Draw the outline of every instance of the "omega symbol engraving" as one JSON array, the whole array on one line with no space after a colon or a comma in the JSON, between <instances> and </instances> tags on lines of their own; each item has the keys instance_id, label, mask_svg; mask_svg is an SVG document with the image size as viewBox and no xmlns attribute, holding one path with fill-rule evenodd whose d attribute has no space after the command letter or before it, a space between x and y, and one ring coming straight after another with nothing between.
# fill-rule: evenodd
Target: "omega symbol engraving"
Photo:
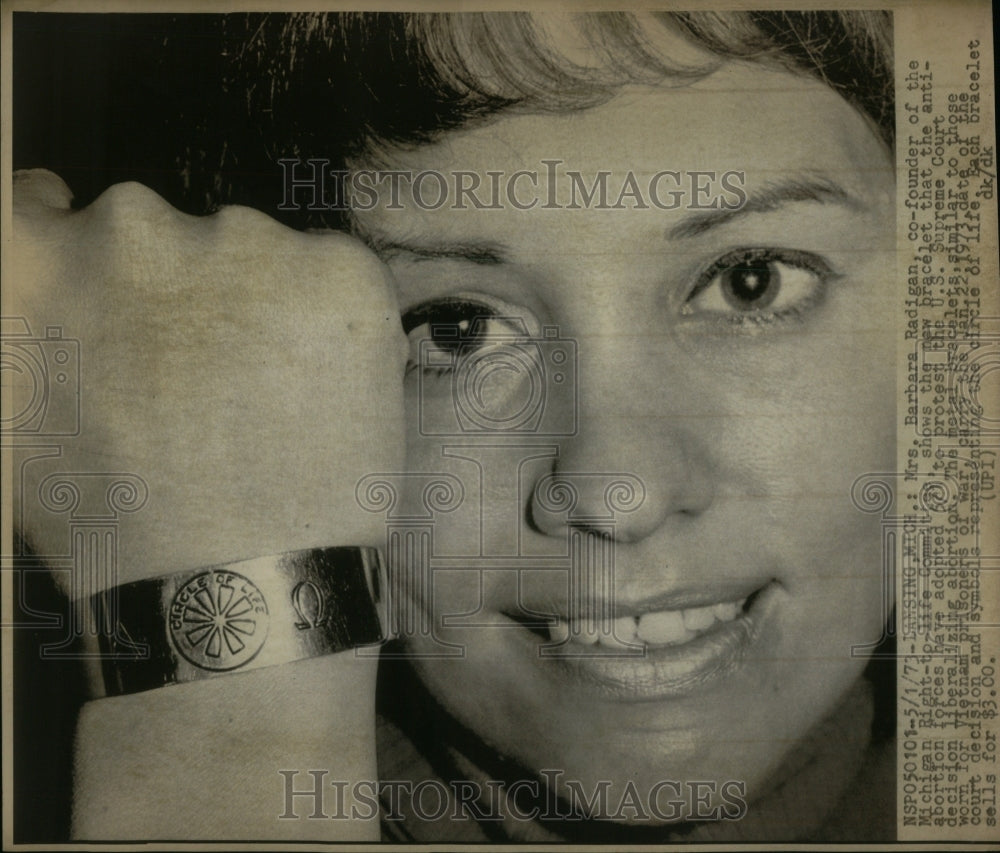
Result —
<instances>
[{"instance_id":1,"label":"omega symbol engraving","mask_svg":"<svg viewBox=\"0 0 1000 853\"><path fill-rule=\"evenodd\" d=\"M262 593L252 581L235 572L220 570L204 572L191 579L177 591L170 606L169 625L171 638L179 653L189 662L202 669L221 671L237 669L252 660L261 649L267 636L269 615Z\"/></svg>"},{"instance_id":2,"label":"omega symbol engraving","mask_svg":"<svg viewBox=\"0 0 1000 853\"><path fill-rule=\"evenodd\" d=\"M300 630L308 630L323 625L326 619L324 600L317 585L311 581L300 581L294 588L292 594L292 604L300 619L294 625Z\"/></svg>"}]
</instances>

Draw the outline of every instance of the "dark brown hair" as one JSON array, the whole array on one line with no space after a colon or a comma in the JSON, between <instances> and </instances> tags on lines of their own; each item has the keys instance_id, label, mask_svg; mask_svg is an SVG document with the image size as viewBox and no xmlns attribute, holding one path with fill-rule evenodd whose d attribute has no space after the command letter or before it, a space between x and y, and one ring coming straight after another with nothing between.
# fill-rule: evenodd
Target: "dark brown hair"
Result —
<instances>
[{"instance_id":1,"label":"dark brown hair","mask_svg":"<svg viewBox=\"0 0 1000 853\"><path fill-rule=\"evenodd\" d=\"M759 63L813 77L834 89L865 116L891 152L894 130L891 14L885 11L790 12L584 13L561 18L557 25L571 28L597 61L584 66L561 54L548 39L543 16L521 12L467 13L307 13L269 17L263 21L231 19L232 27L255 27L244 34L229 33L242 47L226 84L245 93L248 111L258 125L270 159L323 157L342 163L376 159L382 146L420 146L455 128L486 122L506 111L566 111L587 108L610 98L624 85L643 82L681 85L733 60ZM664 51L657 37L673 38ZM671 54L670 43L686 48Z\"/></svg>"},{"instance_id":2,"label":"dark brown hair","mask_svg":"<svg viewBox=\"0 0 1000 853\"><path fill-rule=\"evenodd\" d=\"M831 87L866 116L891 152L894 128L891 13L855 11L585 13L550 21L531 13L286 13L211 15L16 13L14 17L14 166L51 168L67 180L82 206L119 180L141 180L186 213L206 213L220 204L247 204L297 227L344 224L303 212L278 211L283 189L279 157L328 158L332 167L375 157L382 147L420 145L452 129L487 121L509 110L566 111L601 103L630 82L681 85L730 60L759 63L807 75ZM552 27L570 27L597 61L583 66L561 53L548 36Z\"/></svg>"}]
</instances>

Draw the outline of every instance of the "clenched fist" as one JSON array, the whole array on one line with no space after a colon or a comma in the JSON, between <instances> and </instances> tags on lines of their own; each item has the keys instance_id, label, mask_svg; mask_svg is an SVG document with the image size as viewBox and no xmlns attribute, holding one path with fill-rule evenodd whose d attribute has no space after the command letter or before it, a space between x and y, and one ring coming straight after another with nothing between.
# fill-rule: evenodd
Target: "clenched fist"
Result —
<instances>
[{"instance_id":1,"label":"clenched fist","mask_svg":"<svg viewBox=\"0 0 1000 853\"><path fill-rule=\"evenodd\" d=\"M66 553L67 519L44 508L37 498L38 486L50 472L134 474L148 484L149 498L142 510L120 517L118 583L201 566L308 547L383 544L381 520L357 506L353 491L359 478L374 471L398 470L402 460L402 381L406 346L386 269L363 244L341 233L299 233L250 208L229 207L206 217L185 216L141 184L114 185L85 210L71 211L69 189L54 174L39 170L15 174L6 315L24 316L34 329L57 324L80 343L80 435L63 441L62 455L25 466L24 505L16 508L26 538L39 554ZM76 405L70 395L52 395L51 406Z\"/></svg>"}]
</instances>

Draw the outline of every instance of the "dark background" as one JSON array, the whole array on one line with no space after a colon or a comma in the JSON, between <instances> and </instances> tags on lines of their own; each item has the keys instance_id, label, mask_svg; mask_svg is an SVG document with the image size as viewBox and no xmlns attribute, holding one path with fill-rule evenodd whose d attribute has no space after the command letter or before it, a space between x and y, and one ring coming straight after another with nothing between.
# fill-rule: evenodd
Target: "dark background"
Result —
<instances>
[{"instance_id":1,"label":"dark background","mask_svg":"<svg viewBox=\"0 0 1000 853\"><path fill-rule=\"evenodd\" d=\"M127 180L139 180L192 213L198 210L198 188L187 189L180 173L199 149L207 149L201 159L219 158L218 125L231 122L231 102L220 84L225 57L220 40L222 27L221 16L14 13L13 50L13 168L45 167L56 172L71 186L81 207L110 185Z\"/></svg>"}]
</instances>

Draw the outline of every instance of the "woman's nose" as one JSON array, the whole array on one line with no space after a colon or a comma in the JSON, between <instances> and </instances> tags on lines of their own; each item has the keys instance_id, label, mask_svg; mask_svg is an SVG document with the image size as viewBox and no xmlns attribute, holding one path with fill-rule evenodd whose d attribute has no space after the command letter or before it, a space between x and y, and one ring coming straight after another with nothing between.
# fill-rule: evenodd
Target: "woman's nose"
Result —
<instances>
[{"instance_id":1,"label":"woman's nose","mask_svg":"<svg viewBox=\"0 0 1000 853\"><path fill-rule=\"evenodd\" d=\"M604 424L585 423L580 434L562 444L551 471L537 478L527 508L530 525L539 532L549 535L564 535L567 527L583 528L609 536L622 543L638 542L653 534L675 514L697 515L706 510L712 501L712 483L706 461L685 448L685 437L679 436L669 421L642 424L615 422L609 418Z\"/></svg>"},{"instance_id":2,"label":"woman's nose","mask_svg":"<svg viewBox=\"0 0 1000 853\"><path fill-rule=\"evenodd\" d=\"M705 511L712 502L714 488L709 450L712 417L706 417L704 394L678 374L670 375L670 364L631 364L617 344L627 349L630 342L594 341L580 343L580 367L577 379L578 430L562 440L551 470L537 475L526 509L529 525L545 535L565 535L567 527L586 528L627 544L649 537L676 514L696 515Z\"/></svg>"}]
</instances>

